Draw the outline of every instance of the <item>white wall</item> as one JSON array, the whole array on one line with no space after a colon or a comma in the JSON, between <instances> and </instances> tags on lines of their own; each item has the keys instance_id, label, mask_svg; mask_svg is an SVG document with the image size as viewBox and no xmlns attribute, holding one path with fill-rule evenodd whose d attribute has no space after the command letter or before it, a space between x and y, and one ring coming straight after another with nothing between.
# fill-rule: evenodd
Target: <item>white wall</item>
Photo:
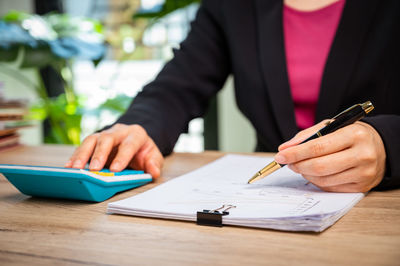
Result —
<instances>
[{"instance_id":1,"label":"white wall","mask_svg":"<svg viewBox=\"0 0 400 266\"><path fill-rule=\"evenodd\" d=\"M29 13L33 11L33 0L0 0L0 16L2 16L11 10L15 10L27 12Z\"/></svg>"},{"instance_id":2,"label":"white wall","mask_svg":"<svg viewBox=\"0 0 400 266\"><path fill-rule=\"evenodd\" d=\"M14 99L23 100L29 103L35 102L38 98L34 91L33 85L32 87L26 86L17 79L13 78L9 75L5 74L2 70L4 63L0 63L0 81L3 85L1 94L7 99ZM32 121L34 126L25 129L19 130L21 138L21 143L29 145L38 145L42 143L42 127L40 121ZM6 67L12 69L19 75L23 76L28 79L34 83L38 82L37 81L35 74L33 70L21 70L16 67L12 64L6 64Z\"/></svg>"},{"instance_id":3,"label":"white wall","mask_svg":"<svg viewBox=\"0 0 400 266\"><path fill-rule=\"evenodd\" d=\"M33 88L29 88L23 85L17 80L5 74L0 65L0 82L3 83L2 93L6 98L10 98L23 99L32 102L37 99L37 98L33 90ZM33 0L0 0L0 17L12 10L25 11L23 12L31 13L33 10ZM34 122L35 126L25 129L19 131L21 138L21 143L32 145L39 145L42 141L42 130L41 126L39 122ZM36 78L34 72L30 70L23 70L25 71L16 70L17 68L13 65L7 64L7 66L15 69L19 74L23 75L27 78L33 82L36 82Z\"/></svg>"},{"instance_id":4,"label":"white wall","mask_svg":"<svg viewBox=\"0 0 400 266\"><path fill-rule=\"evenodd\" d=\"M229 77L222 91L217 96L218 105L219 137L219 146L221 151L230 152L251 152L255 150L256 140L255 131L250 123L239 110L236 104L234 92L233 78Z\"/></svg>"}]
</instances>

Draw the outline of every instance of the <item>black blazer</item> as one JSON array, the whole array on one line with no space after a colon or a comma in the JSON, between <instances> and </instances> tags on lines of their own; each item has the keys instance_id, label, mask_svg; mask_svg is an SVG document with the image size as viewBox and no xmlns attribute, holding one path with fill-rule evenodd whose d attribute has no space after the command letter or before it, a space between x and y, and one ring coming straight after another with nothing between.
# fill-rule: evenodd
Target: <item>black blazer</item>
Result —
<instances>
[{"instance_id":1,"label":"black blazer","mask_svg":"<svg viewBox=\"0 0 400 266\"><path fill-rule=\"evenodd\" d=\"M192 25L191 31L179 50L174 51L174 58L166 65L153 82L144 87L143 91L135 98L128 110L117 122L127 124L137 123L143 126L158 146L164 155L171 153L178 136L184 131L189 121L204 114L210 98L220 90L229 74L234 75L236 98L238 107L251 122L257 133L257 151L276 151L279 144L293 137L298 130L295 122L294 109L287 74L283 35L282 10L283 2L278 0L204 0ZM399 39L400 0L347 0L328 58L323 76L316 114L316 122L329 118L353 104L371 100L377 109L364 121L374 126L384 140L387 156L387 170L385 178L379 187L392 187L400 185L400 134Z\"/></svg>"}]
</instances>

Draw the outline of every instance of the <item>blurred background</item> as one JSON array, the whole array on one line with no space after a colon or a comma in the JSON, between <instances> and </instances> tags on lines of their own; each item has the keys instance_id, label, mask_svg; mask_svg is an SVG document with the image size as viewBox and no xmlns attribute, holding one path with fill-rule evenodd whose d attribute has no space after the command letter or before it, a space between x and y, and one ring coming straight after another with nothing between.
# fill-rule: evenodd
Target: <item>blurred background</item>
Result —
<instances>
[{"instance_id":1,"label":"blurred background","mask_svg":"<svg viewBox=\"0 0 400 266\"><path fill-rule=\"evenodd\" d=\"M28 0L21 1L8 0L0 0L0 116L0 148L2 133L10 143L9 132L18 137L14 142L31 145L39 145L43 143L71 144L78 145L86 136L103 127L114 122L124 111L144 85L154 79L167 60L172 59L172 48L178 48L190 29L190 23L195 17L200 1L196 0ZM249 122L238 112L234 98L232 77L230 77L222 90L213 101L205 118L197 118L190 122L187 132L181 135L175 148L179 152L200 152L206 149L243 152L253 151L255 144L255 134ZM18 127L18 132L9 130ZM11 117L17 113L25 115Z\"/></svg>"}]
</instances>

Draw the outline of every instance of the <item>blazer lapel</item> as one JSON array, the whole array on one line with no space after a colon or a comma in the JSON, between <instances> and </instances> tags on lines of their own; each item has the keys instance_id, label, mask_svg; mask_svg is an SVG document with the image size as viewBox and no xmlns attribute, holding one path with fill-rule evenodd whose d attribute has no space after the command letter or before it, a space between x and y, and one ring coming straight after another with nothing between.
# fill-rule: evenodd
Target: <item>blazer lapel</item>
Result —
<instances>
[{"instance_id":1,"label":"blazer lapel","mask_svg":"<svg viewBox=\"0 0 400 266\"><path fill-rule=\"evenodd\" d=\"M316 122L331 117L341 110L339 109L347 106L341 106L346 92L349 88L349 83L354 71L362 44L372 23L372 17L377 9L376 4L380 1L356 0L347 0L345 5L339 25L327 59L322 80L319 98L317 106L316 117Z\"/></svg>"},{"instance_id":2,"label":"blazer lapel","mask_svg":"<svg viewBox=\"0 0 400 266\"><path fill-rule=\"evenodd\" d=\"M290 90L287 72L285 52L284 45L282 12L283 5L282 1L276 1L256 0L257 24L259 52L264 81L270 97L269 103L271 106L279 129L284 140L291 139L298 130L296 125L294 113L294 106Z\"/></svg>"}]
</instances>

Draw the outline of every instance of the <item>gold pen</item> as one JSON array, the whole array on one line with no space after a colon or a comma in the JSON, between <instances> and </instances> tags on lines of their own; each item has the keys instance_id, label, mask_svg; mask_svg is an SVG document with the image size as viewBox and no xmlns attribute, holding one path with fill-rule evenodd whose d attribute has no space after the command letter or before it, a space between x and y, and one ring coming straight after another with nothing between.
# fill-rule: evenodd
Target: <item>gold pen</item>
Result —
<instances>
[{"instance_id":1,"label":"gold pen","mask_svg":"<svg viewBox=\"0 0 400 266\"><path fill-rule=\"evenodd\" d=\"M374 109L374 107L370 101L360 104L356 104L340 113L331 119L323 128L318 131L313 135L299 144L301 144L333 132L340 128L344 127L357 121L362 118ZM249 184L261 179L268 175L285 166L284 164L280 164L274 161L269 164L260 170L251 178L248 181Z\"/></svg>"}]
</instances>

